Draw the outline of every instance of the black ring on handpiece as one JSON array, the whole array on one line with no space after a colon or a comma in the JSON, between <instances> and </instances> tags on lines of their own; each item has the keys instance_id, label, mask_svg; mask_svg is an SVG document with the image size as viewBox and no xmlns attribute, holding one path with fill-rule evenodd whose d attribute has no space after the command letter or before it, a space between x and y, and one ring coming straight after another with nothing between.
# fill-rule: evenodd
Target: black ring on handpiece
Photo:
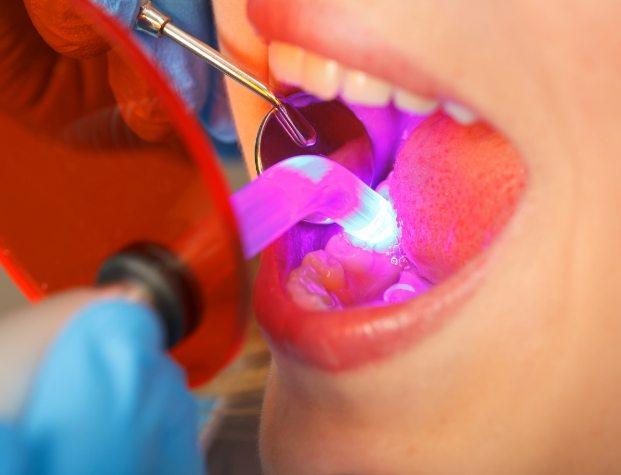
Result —
<instances>
[{"instance_id":1,"label":"black ring on handpiece","mask_svg":"<svg viewBox=\"0 0 621 475\"><path fill-rule=\"evenodd\" d=\"M105 261L97 276L97 284L102 285L125 283L129 282L138 284L148 292L151 298L151 302L160 318L165 333L166 347L171 348L191 332L197 323L200 312L200 300L189 271L172 252L160 245L152 243L140 243L129 246Z\"/></svg>"}]
</instances>

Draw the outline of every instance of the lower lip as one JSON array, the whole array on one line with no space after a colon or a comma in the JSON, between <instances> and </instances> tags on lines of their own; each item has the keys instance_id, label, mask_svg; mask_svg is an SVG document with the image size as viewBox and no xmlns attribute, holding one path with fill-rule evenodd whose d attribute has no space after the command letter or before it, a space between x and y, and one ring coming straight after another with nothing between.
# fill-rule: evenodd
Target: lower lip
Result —
<instances>
[{"instance_id":1,"label":"lower lip","mask_svg":"<svg viewBox=\"0 0 621 475\"><path fill-rule=\"evenodd\" d=\"M305 233L303 225L292 230L263 253L254 295L254 306L257 319L272 343L280 352L322 370L336 372L355 369L364 365L393 355L413 345L440 328L445 321L457 313L464 303L474 294L482 279L486 261L485 254L480 256L453 276L423 295L402 304L387 306L365 307L354 307L332 312L308 311L300 308L292 301L285 289L284 283L291 268L288 257L301 252L299 243L300 235Z\"/></svg>"}]
</instances>

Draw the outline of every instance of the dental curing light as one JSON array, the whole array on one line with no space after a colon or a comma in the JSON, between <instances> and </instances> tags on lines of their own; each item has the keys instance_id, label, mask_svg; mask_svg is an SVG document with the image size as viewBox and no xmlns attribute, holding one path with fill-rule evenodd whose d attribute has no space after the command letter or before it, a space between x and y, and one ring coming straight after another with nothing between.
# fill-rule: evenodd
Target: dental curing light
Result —
<instances>
[{"instance_id":1,"label":"dental curing light","mask_svg":"<svg viewBox=\"0 0 621 475\"><path fill-rule=\"evenodd\" d=\"M185 370L191 387L206 382L235 356L242 343L248 317L249 291L237 224L231 208L227 184L204 130L141 46L135 35L88 0L74 0L56 4L71 13L68 31L55 31L54 41L66 33L67 43L88 41L87 60L58 55L36 32L22 3L0 11L0 15L22 15L8 19L29 48L16 49L10 59L12 68L0 93L0 134L4 159L0 160L0 262L30 301L37 301L61 290L92 285L97 280L123 287L129 287L157 309L167 334L171 355Z\"/></svg>"},{"instance_id":2,"label":"dental curing light","mask_svg":"<svg viewBox=\"0 0 621 475\"><path fill-rule=\"evenodd\" d=\"M358 188L360 203L351 213L335 222L341 225L352 243L357 246L378 251L386 251L396 246L400 235L396 213L391 203L369 187L365 186Z\"/></svg>"},{"instance_id":3,"label":"dental curing light","mask_svg":"<svg viewBox=\"0 0 621 475\"><path fill-rule=\"evenodd\" d=\"M238 220L244 253L247 258L251 258L286 231L305 218L320 222L328 220L340 224L352 241L359 246L379 251L386 251L397 244L399 233L396 216L391 203L364 183L353 173L337 163L319 156L303 155L284 160L268 169L258 178L232 196L232 205Z\"/></svg>"},{"instance_id":4,"label":"dental curing light","mask_svg":"<svg viewBox=\"0 0 621 475\"><path fill-rule=\"evenodd\" d=\"M385 252L396 246L399 235L396 214L390 202L361 181L357 176L337 163L318 156L308 155L293 157L280 162L231 196L231 201L239 229L244 257L250 259L303 219L311 217L319 221L326 220L339 224L351 241L358 246L380 252ZM99 284L132 286L133 293L157 309L165 329L168 348L175 345L194 329L202 303L200 293L195 287L191 273L167 248L150 243L132 245L108 259L100 269L97 279Z\"/></svg>"},{"instance_id":5,"label":"dental curing light","mask_svg":"<svg viewBox=\"0 0 621 475\"><path fill-rule=\"evenodd\" d=\"M318 220L328 219L340 225L353 243L360 247L382 252L388 251L396 245L399 234L396 215L391 203L342 166L323 157L308 155L293 157L280 162L233 195L231 200L239 228L244 258L250 259L303 219L313 215ZM97 279L99 284L131 287L132 293L148 303L157 310L164 328L168 347L173 347L192 331L197 321L203 303L190 271L166 248L150 243L133 245L109 258L100 270Z\"/></svg>"},{"instance_id":6,"label":"dental curing light","mask_svg":"<svg viewBox=\"0 0 621 475\"><path fill-rule=\"evenodd\" d=\"M35 302L55 292L94 283L127 287L159 312L172 356L185 368L190 386L202 385L233 358L242 342L248 314L248 289L244 257L255 253L277 235L272 226L261 242L251 242L249 228L256 212L271 203L245 195L258 208L247 214L240 211L245 199L236 195L234 212L224 177L203 129L129 31L88 0L71 0L72 21L70 31L56 31L56 40L66 34L67 42L80 41L79 31L94 44L84 49L88 61L57 55L34 31L24 8L18 27L26 29L24 36L32 39L27 54L12 56L14 77L0 93L7 95L0 110L0 135L5 159L0 161L0 262L29 299ZM374 246L376 224L355 214L361 210L374 218L383 208L382 201L367 197L359 180L354 192L323 191L306 210L318 219L333 218L354 236ZM348 143L335 141L327 155L351 169L357 165L350 157L370 158ZM307 181L328 179L330 172L317 176L306 166L318 157L290 162L274 170L287 170ZM287 137L287 142L300 146L267 121L271 133L261 133L261 143L266 146L275 137ZM367 184L373 179L373 168L367 164L357 170ZM57 65L54 81L36 73L48 71L50 63ZM361 133L357 142L370 149L369 138ZM13 99L33 98L19 103L19 108L10 107Z\"/></svg>"}]
</instances>

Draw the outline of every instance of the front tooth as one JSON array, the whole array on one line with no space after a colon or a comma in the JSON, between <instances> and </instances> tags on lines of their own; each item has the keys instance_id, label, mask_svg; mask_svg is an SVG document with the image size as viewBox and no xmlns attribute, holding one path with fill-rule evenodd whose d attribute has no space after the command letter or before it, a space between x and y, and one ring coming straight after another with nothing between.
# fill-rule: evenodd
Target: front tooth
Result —
<instances>
[{"instance_id":1,"label":"front tooth","mask_svg":"<svg viewBox=\"0 0 621 475\"><path fill-rule=\"evenodd\" d=\"M383 81L358 70L349 70L344 75L342 97L347 101L363 105L374 106L380 106L385 105L389 102L391 94L391 87Z\"/></svg>"},{"instance_id":2,"label":"front tooth","mask_svg":"<svg viewBox=\"0 0 621 475\"><path fill-rule=\"evenodd\" d=\"M447 101L443 103L443 108L446 114L452 117L457 123L464 125L470 125L476 122L478 119L477 115L471 110L465 106L461 104L457 103L453 101Z\"/></svg>"},{"instance_id":3,"label":"front tooth","mask_svg":"<svg viewBox=\"0 0 621 475\"><path fill-rule=\"evenodd\" d=\"M288 44L277 42L271 42L268 49L270 70L275 78L280 82L294 86L298 86L302 83L303 64L305 55L305 51L298 47Z\"/></svg>"},{"instance_id":4,"label":"front tooth","mask_svg":"<svg viewBox=\"0 0 621 475\"><path fill-rule=\"evenodd\" d=\"M326 100L330 100L335 98L339 92L341 76L341 67L337 62L312 53L306 52L304 56L302 72L302 85L304 89L321 99Z\"/></svg>"},{"instance_id":5,"label":"front tooth","mask_svg":"<svg viewBox=\"0 0 621 475\"><path fill-rule=\"evenodd\" d=\"M402 89L398 89L395 91L394 102L396 107L403 111L421 115L426 115L435 111L438 106L438 101L410 93Z\"/></svg>"}]
</instances>

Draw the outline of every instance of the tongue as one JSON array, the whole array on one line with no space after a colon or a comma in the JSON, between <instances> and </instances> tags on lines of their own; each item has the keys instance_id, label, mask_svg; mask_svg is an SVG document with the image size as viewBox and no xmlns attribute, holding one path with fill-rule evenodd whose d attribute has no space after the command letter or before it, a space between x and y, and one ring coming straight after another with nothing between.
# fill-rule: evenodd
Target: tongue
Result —
<instances>
[{"instance_id":1,"label":"tongue","mask_svg":"<svg viewBox=\"0 0 621 475\"><path fill-rule=\"evenodd\" d=\"M390 192L402 226L402 249L421 275L436 284L458 269L488 246L512 215L526 183L526 169L517 152L503 136L483 124L466 127L457 124L446 116L437 114L422 122L402 144L397 154L390 184Z\"/></svg>"}]
</instances>

